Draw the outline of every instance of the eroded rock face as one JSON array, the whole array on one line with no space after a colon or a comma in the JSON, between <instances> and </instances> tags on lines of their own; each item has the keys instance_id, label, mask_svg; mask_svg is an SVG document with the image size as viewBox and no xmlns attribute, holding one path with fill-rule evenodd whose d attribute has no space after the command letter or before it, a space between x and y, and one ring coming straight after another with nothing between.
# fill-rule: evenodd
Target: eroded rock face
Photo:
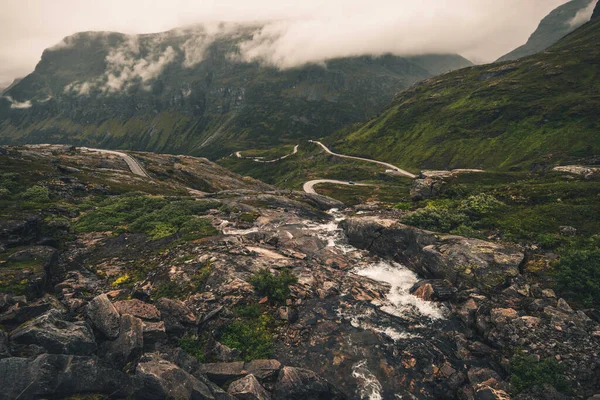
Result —
<instances>
[{"instance_id":1,"label":"eroded rock face","mask_svg":"<svg viewBox=\"0 0 600 400\"><path fill-rule=\"evenodd\" d=\"M254 375L250 374L242 378L237 380L229 384L228 393L237 399L244 400L270 400L271 398L270 394L262 387Z\"/></svg>"},{"instance_id":2,"label":"eroded rock face","mask_svg":"<svg viewBox=\"0 0 600 400\"><path fill-rule=\"evenodd\" d=\"M168 398L178 399L211 400L215 398L207 385L202 382L172 363L162 359L157 355L150 355L139 361L141 362L137 365L135 377L139 380L141 387L136 394L137 399L161 400Z\"/></svg>"},{"instance_id":3,"label":"eroded rock face","mask_svg":"<svg viewBox=\"0 0 600 400\"><path fill-rule=\"evenodd\" d=\"M118 337L120 329L120 317L118 312L108 298L106 294L103 294L96 297L89 302L86 309L87 317L91 321L92 325L108 338L110 339L114 339Z\"/></svg>"},{"instance_id":4,"label":"eroded rock face","mask_svg":"<svg viewBox=\"0 0 600 400\"><path fill-rule=\"evenodd\" d=\"M96 357L49 354L39 356L33 360L13 357L0 360L0 381L2 381L2 388L0 392L0 399L30 399L45 398L50 396L62 398L80 393L98 393L118 397L125 397L132 393L134 389L130 378L122 372L102 365Z\"/></svg>"},{"instance_id":5,"label":"eroded rock face","mask_svg":"<svg viewBox=\"0 0 600 400\"><path fill-rule=\"evenodd\" d=\"M128 314L146 321L159 321L161 317L160 311L154 305L146 303L137 299L118 301L114 303L115 309L122 315Z\"/></svg>"},{"instance_id":6,"label":"eroded rock face","mask_svg":"<svg viewBox=\"0 0 600 400\"><path fill-rule=\"evenodd\" d=\"M167 332L180 333L184 331L186 326L192 326L196 324L197 320L194 314L183 302L166 298L162 298L157 303L157 307L160 311L163 317L163 318Z\"/></svg>"},{"instance_id":7,"label":"eroded rock face","mask_svg":"<svg viewBox=\"0 0 600 400\"><path fill-rule=\"evenodd\" d=\"M89 326L83 322L77 322L73 323L62 320L62 314L56 310L51 310L46 313L28 322L11 332L10 337L11 341L19 344L28 345L36 345L45 349L48 353L59 354L89 355L95 351L97 347L93 333Z\"/></svg>"},{"instance_id":8,"label":"eroded rock face","mask_svg":"<svg viewBox=\"0 0 600 400\"><path fill-rule=\"evenodd\" d=\"M112 365L122 368L128 363L134 360L142 354L143 346L143 330L142 321L138 318L125 314L120 317L120 333L116 340L105 342L100 349L100 353L103 359Z\"/></svg>"},{"instance_id":9,"label":"eroded rock face","mask_svg":"<svg viewBox=\"0 0 600 400\"><path fill-rule=\"evenodd\" d=\"M519 275L519 267L525 255L518 249L476 239L471 239L458 236L437 234L404 225L392 220L364 217L348 218L342 225L349 239L350 243L360 248L365 248L385 257L389 257L401 262L427 277L450 280L455 285L468 284L486 290L490 290L505 284L508 279Z\"/></svg>"}]
</instances>

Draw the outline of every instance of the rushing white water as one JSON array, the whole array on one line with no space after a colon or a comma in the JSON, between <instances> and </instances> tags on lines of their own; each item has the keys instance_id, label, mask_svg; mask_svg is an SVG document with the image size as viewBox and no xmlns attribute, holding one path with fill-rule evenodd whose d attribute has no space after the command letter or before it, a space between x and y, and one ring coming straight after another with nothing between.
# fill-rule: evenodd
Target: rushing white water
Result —
<instances>
[{"instance_id":1,"label":"rushing white water","mask_svg":"<svg viewBox=\"0 0 600 400\"><path fill-rule=\"evenodd\" d=\"M362 360L352 366L352 376L357 380L358 388L358 394L362 400L382 400L381 392L382 390L382 386L378 379L372 373L368 368L367 364L367 360Z\"/></svg>"},{"instance_id":2,"label":"rushing white water","mask_svg":"<svg viewBox=\"0 0 600 400\"><path fill-rule=\"evenodd\" d=\"M387 297L388 304L383 304L380 310L394 316L403 317L416 313L434 319L442 318L444 315L443 309L434 303L425 301L409 293L409 289L418 281L416 274L399 264L392 262L386 262L382 261L365 267L358 267L351 271L358 275L366 277L381 282L388 283L391 287Z\"/></svg>"}]
</instances>

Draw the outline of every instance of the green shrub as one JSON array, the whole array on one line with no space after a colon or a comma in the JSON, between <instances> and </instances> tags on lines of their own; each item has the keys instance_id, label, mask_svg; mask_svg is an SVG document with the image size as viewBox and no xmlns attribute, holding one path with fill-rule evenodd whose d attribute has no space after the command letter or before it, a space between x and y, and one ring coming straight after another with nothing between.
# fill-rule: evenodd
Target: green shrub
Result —
<instances>
[{"instance_id":1,"label":"green shrub","mask_svg":"<svg viewBox=\"0 0 600 400\"><path fill-rule=\"evenodd\" d=\"M273 349L273 340L269 327L273 322L270 316L262 314L258 318L246 319L239 321L235 321L224 328L219 341L226 346L239 350L244 361L249 361L257 359L267 359L271 357Z\"/></svg>"},{"instance_id":2,"label":"green shrub","mask_svg":"<svg viewBox=\"0 0 600 400\"><path fill-rule=\"evenodd\" d=\"M34 203L46 203L50 201L49 192L47 188L37 185L36 185L29 188L20 194L19 198L24 201Z\"/></svg>"},{"instance_id":3,"label":"green shrub","mask_svg":"<svg viewBox=\"0 0 600 400\"><path fill-rule=\"evenodd\" d=\"M566 297L574 299L582 305L586 307L596 307L600 306L600 249L596 248L594 249L577 249L567 250L561 254L560 261L556 264L555 269L557 280L557 288L560 293Z\"/></svg>"},{"instance_id":4,"label":"green shrub","mask_svg":"<svg viewBox=\"0 0 600 400\"><path fill-rule=\"evenodd\" d=\"M260 295L269 297L270 300L281 303L290 297L291 292L289 286L296 284L298 281L297 277L288 270L283 270L277 275L273 275L267 267L253 274L249 281L253 285L256 292Z\"/></svg>"},{"instance_id":5,"label":"green shrub","mask_svg":"<svg viewBox=\"0 0 600 400\"><path fill-rule=\"evenodd\" d=\"M198 292L202 291L212 271L211 263L206 263L203 267L199 269L196 273L191 279L195 291Z\"/></svg>"},{"instance_id":6,"label":"green shrub","mask_svg":"<svg viewBox=\"0 0 600 400\"><path fill-rule=\"evenodd\" d=\"M549 358L538 362L533 356L524 356L520 354L513 357L510 361L510 373L511 371L510 382L512 391L517 394L530 387L537 385L550 384L558 390L564 392L570 392L570 386L567 380L562 375L563 371L563 367L558 364L556 360Z\"/></svg>"},{"instance_id":7,"label":"green shrub","mask_svg":"<svg viewBox=\"0 0 600 400\"><path fill-rule=\"evenodd\" d=\"M437 206L429 203L425 208L422 208L402 218L403 223L424 229L435 231L448 233L452 230L457 228L462 225L469 225L470 223L469 217L463 213L454 211L444 206Z\"/></svg>"},{"instance_id":8,"label":"green shrub","mask_svg":"<svg viewBox=\"0 0 600 400\"><path fill-rule=\"evenodd\" d=\"M458 211L463 213L474 219L480 218L490 214L492 212L504 206L504 204L491 195L484 193L470 196L466 199L462 200L458 208Z\"/></svg>"}]
</instances>

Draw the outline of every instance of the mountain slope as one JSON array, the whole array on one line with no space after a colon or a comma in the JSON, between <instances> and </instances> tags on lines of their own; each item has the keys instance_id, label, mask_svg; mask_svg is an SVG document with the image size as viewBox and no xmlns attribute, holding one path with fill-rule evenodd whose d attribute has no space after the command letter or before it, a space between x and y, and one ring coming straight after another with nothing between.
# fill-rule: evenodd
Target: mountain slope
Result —
<instances>
[{"instance_id":1,"label":"mountain slope","mask_svg":"<svg viewBox=\"0 0 600 400\"><path fill-rule=\"evenodd\" d=\"M34 72L6 92L0 103L0 142L9 143L39 142L85 144L107 148L122 148L212 156L228 154L233 150L271 146L276 143L329 134L349 123L365 120L382 109L397 93L415 82L445 71L471 65L469 61L457 56L429 56L412 59L388 55L380 57L365 56L332 60L321 66L313 65L281 70L247 56L246 48L262 27L252 26L222 25L216 29L197 27L147 35L88 32L66 38L63 43L45 51Z\"/></svg>"},{"instance_id":2,"label":"mountain slope","mask_svg":"<svg viewBox=\"0 0 600 400\"><path fill-rule=\"evenodd\" d=\"M580 26L589 21L594 5L597 0L572 0L554 10L540 22L538 27L525 44L498 59L497 61L507 61L514 60L541 52L546 49L571 32Z\"/></svg>"},{"instance_id":3,"label":"mountain slope","mask_svg":"<svg viewBox=\"0 0 600 400\"><path fill-rule=\"evenodd\" d=\"M573 32L544 53L515 61L468 68L425 81L400 94L390 106L376 118L350 132L341 131L327 141L342 153L384 160L407 168L496 168L527 167L535 163L562 162L576 158L600 154L600 122L598 118L600 114L600 50L597 44L600 39L600 20L596 19Z\"/></svg>"}]
</instances>

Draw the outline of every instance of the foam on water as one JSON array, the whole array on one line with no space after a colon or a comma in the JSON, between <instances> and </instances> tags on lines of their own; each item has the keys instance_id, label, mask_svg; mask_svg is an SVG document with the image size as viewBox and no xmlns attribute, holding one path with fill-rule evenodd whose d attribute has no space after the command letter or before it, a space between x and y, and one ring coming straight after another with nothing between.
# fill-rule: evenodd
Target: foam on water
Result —
<instances>
[{"instance_id":1,"label":"foam on water","mask_svg":"<svg viewBox=\"0 0 600 400\"><path fill-rule=\"evenodd\" d=\"M382 385L372 372L368 369L367 360L363 360L353 365L352 370L352 376L357 380L358 388L358 394L362 400L382 400L381 392L382 390Z\"/></svg>"},{"instance_id":2,"label":"foam on water","mask_svg":"<svg viewBox=\"0 0 600 400\"><path fill-rule=\"evenodd\" d=\"M400 317L412 314L416 311L422 315L434 319L438 319L444 317L444 310L434 303L425 301L409 293L409 289L418 281L416 274L399 264L392 262L384 262L382 261L365 267L359 267L353 270L355 274L366 277L381 282L388 283L391 287L387 296L388 304L383 305L380 309L389 314Z\"/></svg>"}]
</instances>

